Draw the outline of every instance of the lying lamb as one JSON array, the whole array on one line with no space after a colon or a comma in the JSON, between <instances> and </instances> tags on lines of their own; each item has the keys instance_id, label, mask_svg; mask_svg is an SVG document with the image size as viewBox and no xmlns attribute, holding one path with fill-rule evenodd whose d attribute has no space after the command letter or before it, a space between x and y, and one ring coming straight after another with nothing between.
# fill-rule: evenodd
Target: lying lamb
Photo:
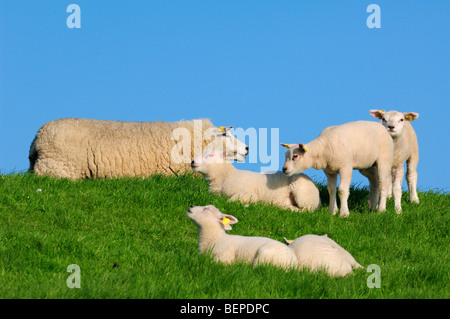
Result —
<instances>
[{"instance_id":1,"label":"lying lamb","mask_svg":"<svg viewBox=\"0 0 450 319\"><path fill-rule=\"evenodd\" d=\"M237 235L229 235L224 231L232 229L230 225L239 222L234 216L223 214L214 206L210 205L206 206L190 206L186 214L197 226L199 234L199 253L206 253L211 252L212 257L217 261L225 263L242 262L251 263L255 266L261 264L269 264L286 269L293 268L298 266L297 258L294 252L284 244L275 240L264 237L249 237Z\"/></svg>"},{"instance_id":2,"label":"lying lamb","mask_svg":"<svg viewBox=\"0 0 450 319\"><path fill-rule=\"evenodd\" d=\"M216 147L226 149L231 152L236 160L243 161L248 151L248 147L239 141L230 134L229 128L216 127L207 119L187 121L169 122L156 121L152 122L129 122L68 118L51 121L45 124L38 131L31 145L29 154L30 166L30 171L34 171L37 175L45 175L73 179L73 180L94 177L116 177L133 176L147 177L155 173L168 174L187 171L194 154L199 154L209 147Z\"/></svg>"},{"instance_id":3,"label":"lying lamb","mask_svg":"<svg viewBox=\"0 0 450 319\"><path fill-rule=\"evenodd\" d=\"M285 239L286 242L295 253L298 259L299 269L306 268L313 271L320 270L325 270L331 277L342 277L352 273L352 269L361 268L363 267L344 249L326 235L322 236L312 235L304 235L292 241Z\"/></svg>"},{"instance_id":4,"label":"lying lamb","mask_svg":"<svg viewBox=\"0 0 450 319\"><path fill-rule=\"evenodd\" d=\"M288 177L281 173L270 174L266 174L236 169L229 161L231 157L226 155L223 151L213 149L205 151L201 156L195 157L191 164L193 171L198 172L204 175L205 179L209 181L211 191L231 196L230 200L239 200L243 202L253 202L262 201L293 210L307 210L312 211L320 208L320 202L319 191L311 179L304 174L300 174Z\"/></svg>"},{"instance_id":5,"label":"lying lamb","mask_svg":"<svg viewBox=\"0 0 450 319\"><path fill-rule=\"evenodd\" d=\"M392 183L387 196L392 196L392 186L395 204L395 208L398 213L402 212L401 206L402 184L404 173L404 163L407 162L407 172L406 176L409 192L410 202L419 203L419 199L417 195L417 167L419 158L418 143L416 134L410 122L418 118L420 114L413 112L402 113L397 111L370 110L370 114L374 117L381 120L381 124L385 126L392 138L394 143L394 157L392 169Z\"/></svg>"},{"instance_id":6,"label":"lying lamb","mask_svg":"<svg viewBox=\"0 0 450 319\"><path fill-rule=\"evenodd\" d=\"M289 148L284 155L286 159L282 171L289 176L293 174L300 173L309 168L323 169L327 177L327 186L330 197L329 204L329 211L333 214L337 214L336 196L337 174L340 175L339 195L341 202L340 217L350 216L347 202L348 198L353 169L357 169L370 180L370 195L369 204L372 210L378 206L378 211L386 211L386 200L391 179L390 173L392 166L394 145L390 136L381 124L368 121L356 121L324 129L316 139L307 144L281 144Z\"/></svg>"}]
</instances>

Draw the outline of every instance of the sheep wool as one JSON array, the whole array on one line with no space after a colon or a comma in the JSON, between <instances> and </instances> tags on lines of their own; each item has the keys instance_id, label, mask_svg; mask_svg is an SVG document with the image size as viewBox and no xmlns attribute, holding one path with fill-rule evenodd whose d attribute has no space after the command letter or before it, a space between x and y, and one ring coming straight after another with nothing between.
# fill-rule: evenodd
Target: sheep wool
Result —
<instances>
[{"instance_id":1,"label":"sheep wool","mask_svg":"<svg viewBox=\"0 0 450 319\"><path fill-rule=\"evenodd\" d=\"M108 177L147 177L155 173L167 174L184 172L189 170L189 164L195 154L199 154L209 145L230 149L235 155L237 160L243 160L248 152L246 145L234 138L230 133L228 128L216 129L209 119L172 122L131 122L85 119L65 118L46 123L39 129L30 147L29 157L30 163L30 170L38 175L46 175L74 180L95 177L103 178Z\"/></svg>"},{"instance_id":2,"label":"sheep wool","mask_svg":"<svg viewBox=\"0 0 450 319\"><path fill-rule=\"evenodd\" d=\"M362 268L362 266L358 263L356 261L352 255L326 235L321 236L315 235L304 235L292 241L285 239L289 246L295 253L298 259L299 269L305 268L314 271L323 270L327 272L327 274L333 277L342 277L352 273L353 269Z\"/></svg>"}]
</instances>

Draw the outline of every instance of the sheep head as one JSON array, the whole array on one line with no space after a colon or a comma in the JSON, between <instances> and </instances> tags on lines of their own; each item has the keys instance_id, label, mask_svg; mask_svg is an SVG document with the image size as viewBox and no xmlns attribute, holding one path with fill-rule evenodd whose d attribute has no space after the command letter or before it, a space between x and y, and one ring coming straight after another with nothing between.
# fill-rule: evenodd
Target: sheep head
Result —
<instances>
[{"instance_id":1,"label":"sheep head","mask_svg":"<svg viewBox=\"0 0 450 319\"><path fill-rule=\"evenodd\" d=\"M219 149L210 149L205 151L201 155L194 158L191 163L191 167L194 172L198 172L207 175L213 168L219 164L228 163L233 160L235 155L234 152L228 151L222 151Z\"/></svg>"},{"instance_id":2,"label":"sheep head","mask_svg":"<svg viewBox=\"0 0 450 319\"><path fill-rule=\"evenodd\" d=\"M190 206L186 213L187 217L188 217L196 224L199 229L213 229L219 227L225 230L232 230L231 224L234 224L238 222L237 218L231 215L223 214L213 205L208 205L206 206Z\"/></svg>"},{"instance_id":3,"label":"sheep head","mask_svg":"<svg viewBox=\"0 0 450 319\"><path fill-rule=\"evenodd\" d=\"M232 133L233 126L223 127L225 126L221 126L212 128L206 135L207 140L213 139L204 149L211 149L215 148L225 150L229 153L233 153L232 159L238 161L244 161L249 149L247 145L237 139Z\"/></svg>"},{"instance_id":4,"label":"sheep head","mask_svg":"<svg viewBox=\"0 0 450 319\"><path fill-rule=\"evenodd\" d=\"M386 112L385 110L370 110L370 113L373 117L381 120L381 124L386 127L390 135L394 138L402 135L405 121L412 121L418 118L420 114L413 112L406 112L404 113L396 111L390 111Z\"/></svg>"},{"instance_id":5,"label":"sheep head","mask_svg":"<svg viewBox=\"0 0 450 319\"><path fill-rule=\"evenodd\" d=\"M311 167L312 165L311 161L308 155L308 149L306 145L302 143L296 144L285 144L281 143L282 146L288 148L285 153L285 162L283 166L283 171L286 175L290 176L294 174L300 173L307 169Z\"/></svg>"}]
</instances>

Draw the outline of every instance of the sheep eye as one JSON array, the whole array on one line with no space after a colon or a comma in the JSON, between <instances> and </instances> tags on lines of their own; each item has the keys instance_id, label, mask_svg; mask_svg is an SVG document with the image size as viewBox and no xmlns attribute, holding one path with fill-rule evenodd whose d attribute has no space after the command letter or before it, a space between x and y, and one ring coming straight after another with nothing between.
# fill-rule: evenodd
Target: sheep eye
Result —
<instances>
[{"instance_id":1,"label":"sheep eye","mask_svg":"<svg viewBox=\"0 0 450 319\"><path fill-rule=\"evenodd\" d=\"M296 159L300 156L298 154L293 154L293 159Z\"/></svg>"},{"instance_id":2,"label":"sheep eye","mask_svg":"<svg viewBox=\"0 0 450 319\"><path fill-rule=\"evenodd\" d=\"M382 118L382 122L386 122L386 119L384 118Z\"/></svg>"},{"instance_id":3,"label":"sheep eye","mask_svg":"<svg viewBox=\"0 0 450 319\"><path fill-rule=\"evenodd\" d=\"M405 119L400 119L400 122L403 122L404 120Z\"/></svg>"}]
</instances>

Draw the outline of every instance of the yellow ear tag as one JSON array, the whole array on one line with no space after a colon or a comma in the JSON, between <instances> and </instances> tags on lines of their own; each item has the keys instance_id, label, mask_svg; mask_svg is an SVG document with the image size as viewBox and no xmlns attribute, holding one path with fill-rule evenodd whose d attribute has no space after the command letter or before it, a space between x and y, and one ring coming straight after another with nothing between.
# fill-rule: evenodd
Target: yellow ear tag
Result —
<instances>
[{"instance_id":1,"label":"yellow ear tag","mask_svg":"<svg viewBox=\"0 0 450 319\"><path fill-rule=\"evenodd\" d=\"M413 121L413 116L409 115L407 115L406 118L407 119L410 121Z\"/></svg>"},{"instance_id":2,"label":"yellow ear tag","mask_svg":"<svg viewBox=\"0 0 450 319\"><path fill-rule=\"evenodd\" d=\"M225 226L229 223L230 223L231 220L226 217L225 216L222 220L223 225Z\"/></svg>"},{"instance_id":3,"label":"yellow ear tag","mask_svg":"<svg viewBox=\"0 0 450 319\"><path fill-rule=\"evenodd\" d=\"M222 126L221 126L217 129L221 132L223 132L224 127Z\"/></svg>"},{"instance_id":4,"label":"yellow ear tag","mask_svg":"<svg viewBox=\"0 0 450 319\"><path fill-rule=\"evenodd\" d=\"M308 150L306 146L307 145L303 145L304 151L307 152Z\"/></svg>"},{"instance_id":5,"label":"yellow ear tag","mask_svg":"<svg viewBox=\"0 0 450 319\"><path fill-rule=\"evenodd\" d=\"M289 144L281 143L281 147L282 146L286 148L291 148L289 147L293 144Z\"/></svg>"}]
</instances>

